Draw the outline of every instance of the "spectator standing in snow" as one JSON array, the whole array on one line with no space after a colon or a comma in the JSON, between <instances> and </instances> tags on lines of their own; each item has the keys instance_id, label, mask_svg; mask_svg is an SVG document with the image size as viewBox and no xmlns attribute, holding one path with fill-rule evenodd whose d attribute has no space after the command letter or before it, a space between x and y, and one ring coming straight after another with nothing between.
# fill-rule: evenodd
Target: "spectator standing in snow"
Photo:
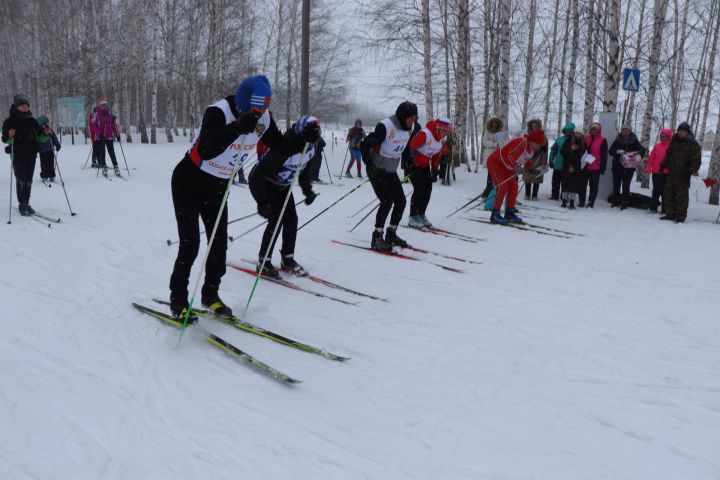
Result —
<instances>
[{"instance_id":1,"label":"spectator standing in snow","mask_svg":"<svg viewBox=\"0 0 720 480\"><path fill-rule=\"evenodd\" d=\"M574 132L563 145L562 150L563 163L562 180L562 208L575 209L575 200L580 189L581 177L581 159L586 151L585 139L581 132Z\"/></svg>"},{"instance_id":2,"label":"spectator standing in snow","mask_svg":"<svg viewBox=\"0 0 720 480\"><path fill-rule=\"evenodd\" d=\"M562 151L565 144L573 135L575 130L575 124L572 122L567 122L562 131L563 135L558 138L550 149L549 164L553 170L551 190L551 195L550 199L557 200L560 198L560 194L562 183L564 163Z\"/></svg>"},{"instance_id":3,"label":"spectator standing in snow","mask_svg":"<svg viewBox=\"0 0 720 480\"><path fill-rule=\"evenodd\" d=\"M442 148L440 153L439 176L441 180L442 185L449 185L450 182L448 176L449 173L448 168L450 168L450 162L452 161L453 145L452 133L448 133L445 139L442 143Z\"/></svg>"},{"instance_id":4,"label":"spectator standing in snow","mask_svg":"<svg viewBox=\"0 0 720 480\"><path fill-rule=\"evenodd\" d=\"M590 188L587 204L587 208L593 208L598 192L600 175L604 175L606 170L608 151L608 145L606 140L602 134L602 127L600 123L591 123L589 133L585 137L585 144L587 149L587 153L595 159L581 170L581 174L579 192L579 205L581 208L586 206L586 198L588 183Z\"/></svg>"},{"instance_id":5,"label":"spectator standing in snow","mask_svg":"<svg viewBox=\"0 0 720 480\"><path fill-rule=\"evenodd\" d=\"M16 181L16 192L20 214L24 216L29 216L36 213L29 203L37 153L39 149L38 139L41 133L38 123L31 113L29 101L22 96L16 95L10 110L10 115L4 122L2 128L2 141L8 144L5 151L12 155L11 161Z\"/></svg>"},{"instance_id":6,"label":"spectator standing in snow","mask_svg":"<svg viewBox=\"0 0 720 480\"><path fill-rule=\"evenodd\" d=\"M41 116L37 118L42 133L38 136L41 169L40 176L43 182L48 185L55 181L56 172L55 171L55 156L53 148L57 151L62 147L46 116Z\"/></svg>"},{"instance_id":7,"label":"spectator standing in snow","mask_svg":"<svg viewBox=\"0 0 720 480\"><path fill-rule=\"evenodd\" d=\"M537 150L533 154L532 158L525 163L523 174L523 180L525 184L525 200L539 200L537 199L540 184L543 182L544 173L542 173L543 168L548 162L548 147L546 138L544 144ZM533 119L527 122L527 133L531 133L535 131L543 131L541 119Z\"/></svg>"},{"instance_id":8,"label":"spectator standing in snow","mask_svg":"<svg viewBox=\"0 0 720 480\"><path fill-rule=\"evenodd\" d=\"M660 218L666 220L674 220L677 224L685 221L688 211L690 179L692 175L696 175L701 165L701 148L696 140L689 124L684 122L679 125L669 145L664 159L661 164L661 168L667 167L668 173L663 199L666 215Z\"/></svg>"},{"instance_id":9,"label":"spectator standing in snow","mask_svg":"<svg viewBox=\"0 0 720 480\"><path fill-rule=\"evenodd\" d=\"M498 148L502 147L507 137L504 131L504 122L498 117L490 117L485 124L485 132L482 141L482 157L485 168L488 168L488 162L489 158ZM486 186L482 194L482 199L487 199L493 189L493 181L488 169L488 173L487 177Z\"/></svg>"},{"instance_id":10,"label":"spectator standing in snow","mask_svg":"<svg viewBox=\"0 0 720 480\"><path fill-rule=\"evenodd\" d=\"M652 213L656 213L660 203L660 198L663 197L663 206L662 211L665 212L663 192L666 184L666 176L668 172L668 168L661 168L660 166L664 159L672 138L673 133L671 129L661 129L659 136L660 141L654 145L651 152L646 165L645 171L652 174L652 183L653 187L651 204L648 210Z\"/></svg>"},{"instance_id":11,"label":"spectator standing in snow","mask_svg":"<svg viewBox=\"0 0 720 480\"><path fill-rule=\"evenodd\" d=\"M639 160L645 154L645 149L640 143L636 135L628 125L622 127L620 133L615 140L610 148L609 153L613 158L613 164L612 168L613 176L613 183L612 206L615 207L620 206L621 210L625 209L629 206L630 194L630 185Z\"/></svg>"},{"instance_id":12,"label":"spectator standing in snow","mask_svg":"<svg viewBox=\"0 0 720 480\"><path fill-rule=\"evenodd\" d=\"M92 125L92 129L94 133L95 139L93 143L95 154L97 158L99 166L102 170L103 175L107 177L107 167L105 159L105 149L108 152L113 165L114 172L116 176L121 176L113 144L114 140L120 141L120 136L115 117L110 111L107 99L102 98L97 101L97 109L93 116Z\"/></svg>"},{"instance_id":13,"label":"spectator standing in snow","mask_svg":"<svg viewBox=\"0 0 720 480\"><path fill-rule=\"evenodd\" d=\"M362 120L357 119L353 127L350 128L346 137L350 154L350 159L345 173L345 177L352 178L350 171L353 164L355 161L357 164L357 174L358 178L362 178L361 169L361 163L362 155L360 149L360 142L367 136L362 126Z\"/></svg>"}]
</instances>

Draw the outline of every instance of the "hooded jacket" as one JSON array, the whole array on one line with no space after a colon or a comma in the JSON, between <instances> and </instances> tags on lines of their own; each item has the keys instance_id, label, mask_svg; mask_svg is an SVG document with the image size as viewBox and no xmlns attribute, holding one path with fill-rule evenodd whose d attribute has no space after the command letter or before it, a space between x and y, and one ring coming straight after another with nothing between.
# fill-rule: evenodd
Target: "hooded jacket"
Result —
<instances>
[{"instance_id":1,"label":"hooded jacket","mask_svg":"<svg viewBox=\"0 0 720 480\"><path fill-rule=\"evenodd\" d=\"M648 159L645 170L647 173L660 174L662 170L662 174L667 174L669 169L665 168L661 169L660 166L664 159L668 148L672 140L673 132L669 129L661 129L660 134L665 134L668 138L655 144Z\"/></svg>"},{"instance_id":2,"label":"hooded jacket","mask_svg":"<svg viewBox=\"0 0 720 480\"><path fill-rule=\"evenodd\" d=\"M504 123L499 117L490 117L485 124L485 132L482 141L482 156L486 164L490 156L494 151L502 146L505 140ZM497 125L494 128L493 125Z\"/></svg>"},{"instance_id":3,"label":"hooded jacket","mask_svg":"<svg viewBox=\"0 0 720 480\"><path fill-rule=\"evenodd\" d=\"M388 138L392 140L395 136L395 131L403 132L407 132L408 138L404 145L398 143L397 147L402 149L402 158L406 163L408 153L407 144L410 141L411 135L420 129L416 122L409 129L406 124L406 120L411 117L417 115L417 106L410 102L403 102L397 108L395 114L378 123L373 132L360 142L360 149L362 153L363 160L366 165L374 167L384 171L393 173L397 171L401 158L392 158L382 155L381 150L381 146ZM387 131L386 124L391 125L391 132Z\"/></svg>"},{"instance_id":4,"label":"hooded jacket","mask_svg":"<svg viewBox=\"0 0 720 480\"><path fill-rule=\"evenodd\" d=\"M360 143L366 136L366 134L362 126L354 126L350 128L346 137L346 141L350 150L358 150Z\"/></svg>"},{"instance_id":5,"label":"hooded jacket","mask_svg":"<svg viewBox=\"0 0 720 480\"><path fill-rule=\"evenodd\" d=\"M572 133L574 133L576 127L573 122L568 122L562 130L563 136L557 139L550 150L549 161L550 167L558 171L563 171L563 160L562 149Z\"/></svg>"},{"instance_id":6,"label":"hooded jacket","mask_svg":"<svg viewBox=\"0 0 720 480\"><path fill-rule=\"evenodd\" d=\"M532 175L530 171L535 170L539 170L548 163L548 142L545 136L545 143L538 149L534 151L532 158L525 163L524 167L523 180L527 183L543 183L543 175ZM527 131L529 134L532 130L533 124L537 125L539 130L543 130L542 120L538 119L532 119L527 122Z\"/></svg>"},{"instance_id":7,"label":"hooded jacket","mask_svg":"<svg viewBox=\"0 0 720 480\"><path fill-rule=\"evenodd\" d=\"M681 139L677 134L674 135L666 152L664 160L661 162L661 166L667 167L669 176L689 180L690 176L697 173L701 165L701 149L699 144L692 133L688 133L685 139ZM690 128L688 124L684 122L678 127L678 130L683 129L690 132Z\"/></svg>"},{"instance_id":8,"label":"hooded jacket","mask_svg":"<svg viewBox=\"0 0 720 480\"><path fill-rule=\"evenodd\" d=\"M94 113L91 124L91 129L96 139L105 140L111 140L120 135L116 124L114 115L107 109L100 108L98 107L96 112Z\"/></svg>"},{"instance_id":9,"label":"hooded jacket","mask_svg":"<svg viewBox=\"0 0 720 480\"><path fill-rule=\"evenodd\" d=\"M432 120L426 123L426 129L422 130L413 137L408 144L410 151L413 151L412 162L414 166L427 169L432 163L432 169L438 169L442 147L441 145L437 153L429 157L417 150L427 143L432 143L432 139L428 138L427 132L429 131L436 142L442 143L445 137L440 134L438 130L439 122L436 120Z\"/></svg>"},{"instance_id":10,"label":"hooded jacket","mask_svg":"<svg viewBox=\"0 0 720 480\"><path fill-rule=\"evenodd\" d=\"M41 133L37 120L33 117L31 112L20 112L14 104L10 109L9 117L3 122L2 131L2 141L12 146L12 150L17 157L33 157L38 153L39 149L38 137ZM15 136L11 138L8 131L12 129L15 129ZM5 150L10 153L9 147Z\"/></svg>"}]
</instances>

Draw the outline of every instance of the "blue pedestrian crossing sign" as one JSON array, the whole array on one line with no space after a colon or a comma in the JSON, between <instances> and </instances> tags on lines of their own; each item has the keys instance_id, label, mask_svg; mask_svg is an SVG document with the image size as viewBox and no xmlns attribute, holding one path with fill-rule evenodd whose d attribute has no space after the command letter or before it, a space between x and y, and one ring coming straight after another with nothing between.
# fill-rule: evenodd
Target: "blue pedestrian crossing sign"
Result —
<instances>
[{"instance_id":1,"label":"blue pedestrian crossing sign","mask_svg":"<svg viewBox=\"0 0 720 480\"><path fill-rule=\"evenodd\" d=\"M637 69L625 68L623 74L623 90L628 91L635 92L639 91L640 79L640 70Z\"/></svg>"}]
</instances>

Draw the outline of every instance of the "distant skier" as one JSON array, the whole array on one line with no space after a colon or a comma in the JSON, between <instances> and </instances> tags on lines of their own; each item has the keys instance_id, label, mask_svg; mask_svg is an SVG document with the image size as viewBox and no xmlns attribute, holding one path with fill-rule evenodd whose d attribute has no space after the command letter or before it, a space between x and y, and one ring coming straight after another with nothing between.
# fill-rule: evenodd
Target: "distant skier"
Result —
<instances>
[{"instance_id":1,"label":"distant skier","mask_svg":"<svg viewBox=\"0 0 720 480\"><path fill-rule=\"evenodd\" d=\"M443 143L451 128L451 121L446 118L440 118L429 121L421 131L410 140L408 147L413 154L410 172L410 180L414 189L411 199L410 208L409 226L415 228L432 227L431 223L427 218L425 214L432 192L432 183L438 179L440 157Z\"/></svg>"},{"instance_id":2,"label":"distant skier","mask_svg":"<svg viewBox=\"0 0 720 480\"><path fill-rule=\"evenodd\" d=\"M100 98L97 103L97 109L93 116L91 127L95 137L94 144L94 153L97 158L99 166L102 170L102 174L107 178L107 167L105 159L106 148L113 165L114 175L121 176L113 144L114 140L120 141L120 134L116 122L115 116L110 112L108 100L104 98Z\"/></svg>"},{"instance_id":3,"label":"distant skier","mask_svg":"<svg viewBox=\"0 0 720 480\"><path fill-rule=\"evenodd\" d=\"M183 319L187 313L188 301L188 284L192 265L198 254L200 242L198 216L202 219L209 240L230 178L237 162L243 163L255 147L261 137L267 145L273 146L282 144L282 136L268 110L271 99L271 90L269 82L265 76L259 75L245 78L234 95L230 95L207 107L203 115L200 128L191 147L174 169L171 182L173 201L180 242L178 252L170 282L171 311L176 318ZM210 249L205 272L205 281L201 291L202 304L218 314L229 316L233 312L219 297L219 285L226 270L227 230L227 204L221 215L216 235ZM190 313L188 320L197 321L196 317Z\"/></svg>"},{"instance_id":4,"label":"distant skier","mask_svg":"<svg viewBox=\"0 0 720 480\"><path fill-rule=\"evenodd\" d=\"M490 222L504 225L510 222L517 223L522 223L522 219L517 215L515 204L518 192L518 183L517 174L523 172L523 164L532 158L533 153L544 145L546 141L544 131L538 130L520 137L511 140L493 152L488 159L487 164L495 189L495 195ZM501 206L507 196L506 212L504 218L500 213Z\"/></svg>"},{"instance_id":5,"label":"distant skier","mask_svg":"<svg viewBox=\"0 0 720 480\"><path fill-rule=\"evenodd\" d=\"M55 171L55 155L53 149L58 152L62 147L46 116L43 115L38 117L38 123L41 129L41 133L38 138L40 153L40 159L41 169L40 176L43 182L48 186L55 181L56 172Z\"/></svg>"},{"instance_id":6,"label":"distant skier","mask_svg":"<svg viewBox=\"0 0 720 480\"><path fill-rule=\"evenodd\" d=\"M4 151L12 155L11 161L16 181L16 192L20 214L24 216L30 216L36 212L29 204L32 184L37 154L39 150L39 138L41 131L38 123L31 113L29 101L22 96L16 95L12 104L9 117L3 122L2 131L2 141L8 145Z\"/></svg>"},{"instance_id":7,"label":"distant skier","mask_svg":"<svg viewBox=\"0 0 720 480\"><path fill-rule=\"evenodd\" d=\"M307 272L294 259L298 220L293 194L289 191L297 172L299 184L305 196L305 205L312 204L316 196L312 189L310 171L306 168L315 151L316 145L320 138L320 122L315 116L303 116L284 134L282 145L272 147L253 169L249 176L250 190L257 203L258 213L268 221L261 243L257 267L258 272L262 266L262 275L271 278L279 278L279 274L272 264L272 252L281 230L277 231L276 237L272 238L276 225L281 222L282 237L281 258L281 268L291 275L306 276ZM281 218L281 210L289 192L289 198Z\"/></svg>"},{"instance_id":8,"label":"distant skier","mask_svg":"<svg viewBox=\"0 0 720 480\"><path fill-rule=\"evenodd\" d=\"M345 177L352 178L350 171L353 164L355 161L357 164L357 174L358 178L362 178L361 169L361 162L362 156L360 148L360 142L367 136L362 126L362 121L358 119L354 122L354 126L350 128L346 137L350 154L350 159L345 173Z\"/></svg>"},{"instance_id":9,"label":"distant skier","mask_svg":"<svg viewBox=\"0 0 720 480\"><path fill-rule=\"evenodd\" d=\"M374 250L391 251L393 245L408 247L407 243L397 235L397 229L401 220L406 203L405 196L397 170L418 118L418 112L417 105L406 100L398 106L394 115L384 119L376 125L375 130L360 143L363 160L366 165L366 171L380 203L376 216L375 228L372 235L371 246ZM392 213L387 231L383 239L383 234L385 222L392 208Z\"/></svg>"}]
</instances>

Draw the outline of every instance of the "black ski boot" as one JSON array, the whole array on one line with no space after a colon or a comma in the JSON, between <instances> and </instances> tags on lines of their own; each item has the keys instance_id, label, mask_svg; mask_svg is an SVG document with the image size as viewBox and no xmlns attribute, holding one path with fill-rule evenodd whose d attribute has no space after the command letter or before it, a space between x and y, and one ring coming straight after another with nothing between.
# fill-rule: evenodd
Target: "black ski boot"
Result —
<instances>
[{"instance_id":1,"label":"black ski boot","mask_svg":"<svg viewBox=\"0 0 720 480\"><path fill-rule=\"evenodd\" d=\"M33 212L30 211L30 209L29 204L25 203L20 203L18 206L20 213L21 216L31 216Z\"/></svg>"},{"instance_id":2,"label":"black ski boot","mask_svg":"<svg viewBox=\"0 0 720 480\"><path fill-rule=\"evenodd\" d=\"M410 245L404 240L399 237L396 232L397 227L389 226L385 234L385 242L392 246L397 246L401 248L410 248Z\"/></svg>"},{"instance_id":3,"label":"black ski boot","mask_svg":"<svg viewBox=\"0 0 720 480\"><path fill-rule=\"evenodd\" d=\"M232 311L219 297L217 289L203 288L201 294L201 304L218 316L230 318L233 316Z\"/></svg>"},{"instance_id":4,"label":"black ski boot","mask_svg":"<svg viewBox=\"0 0 720 480\"><path fill-rule=\"evenodd\" d=\"M568 209L570 210L574 210L576 208L574 202L574 200L570 200L569 203Z\"/></svg>"},{"instance_id":5,"label":"black ski boot","mask_svg":"<svg viewBox=\"0 0 720 480\"><path fill-rule=\"evenodd\" d=\"M383 239L383 233L382 229L377 229L373 231L371 243L371 248L375 250L387 252L392 252L392 246Z\"/></svg>"},{"instance_id":6,"label":"black ski boot","mask_svg":"<svg viewBox=\"0 0 720 480\"><path fill-rule=\"evenodd\" d=\"M181 323L185 322L185 318L187 315L187 325L191 325L198 322L198 318L196 314L191 311L188 316L188 309L189 305L186 295L181 295L171 294L170 299L170 307L173 318L177 321Z\"/></svg>"},{"instance_id":7,"label":"black ski boot","mask_svg":"<svg viewBox=\"0 0 720 480\"><path fill-rule=\"evenodd\" d=\"M266 278L280 280L281 278L280 274L273 266L270 257L265 262L262 271L261 275ZM263 260L261 257L258 261L256 268L256 272L260 272L261 265L263 264Z\"/></svg>"},{"instance_id":8,"label":"black ski boot","mask_svg":"<svg viewBox=\"0 0 720 480\"><path fill-rule=\"evenodd\" d=\"M119 177L122 177L121 172L118 166L114 166L113 169L115 175Z\"/></svg>"},{"instance_id":9,"label":"black ski boot","mask_svg":"<svg viewBox=\"0 0 720 480\"><path fill-rule=\"evenodd\" d=\"M106 178L108 178L108 168L105 166L104 166L100 168L102 168L102 175Z\"/></svg>"},{"instance_id":10,"label":"black ski boot","mask_svg":"<svg viewBox=\"0 0 720 480\"><path fill-rule=\"evenodd\" d=\"M287 255L282 255L281 262L281 269L291 275L302 277L308 276L309 274L305 269L294 260L294 254Z\"/></svg>"},{"instance_id":11,"label":"black ski boot","mask_svg":"<svg viewBox=\"0 0 720 480\"><path fill-rule=\"evenodd\" d=\"M238 171L234 184L235 183L239 185L244 185L248 184L248 182L245 178L243 168Z\"/></svg>"}]
</instances>

